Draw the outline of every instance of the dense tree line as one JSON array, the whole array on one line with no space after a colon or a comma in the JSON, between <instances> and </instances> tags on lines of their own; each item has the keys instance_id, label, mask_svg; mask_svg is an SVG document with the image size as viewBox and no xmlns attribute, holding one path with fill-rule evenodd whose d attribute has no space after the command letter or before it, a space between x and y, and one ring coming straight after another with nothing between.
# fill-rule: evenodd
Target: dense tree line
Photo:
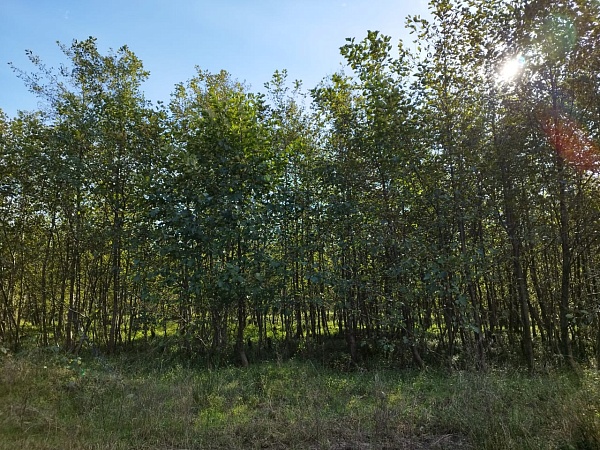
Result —
<instances>
[{"instance_id":1,"label":"dense tree line","mask_svg":"<svg viewBox=\"0 0 600 450\"><path fill-rule=\"evenodd\" d=\"M49 69L32 53L33 73L15 70L46 107L11 118L0 114L0 346L16 349L25 344L59 345L75 353L88 346L110 352L164 336L178 349L215 358L232 356L248 365L248 352L284 351L288 354L338 338L345 342L349 364L360 364L369 354L420 367L431 364L485 367L498 358L516 358L532 370L537 363L600 363L600 4L584 0L436 0L431 3L432 20L406 19L415 37L414 50L374 31L361 41L349 38L341 50L348 68L306 93L300 83L288 83L285 71L276 73L260 95L223 73L198 71L192 79L175 87L169 103L152 106L140 89L148 74L139 60L126 46L102 56L92 38L61 47L70 64L57 70Z\"/></svg>"}]
</instances>

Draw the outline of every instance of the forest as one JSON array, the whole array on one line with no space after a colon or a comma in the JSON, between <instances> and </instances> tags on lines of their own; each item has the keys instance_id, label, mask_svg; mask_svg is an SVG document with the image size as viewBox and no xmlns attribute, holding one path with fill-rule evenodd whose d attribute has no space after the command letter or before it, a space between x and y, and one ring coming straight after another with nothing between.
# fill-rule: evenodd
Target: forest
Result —
<instances>
[{"instance_id":1,"label":"forest","mask_svg":"<svg viewBox=\"0 0 600 450\"><path fill-rule=\"evenodd\" d=\"M171 99L153 104L145 99L142 87L149 74L127 45L102 55L94 37L61 45L66 63L57 69L47 67L40 56L28 50L33 69L12 68L40 100L40 109L10 117L0 112L0 351L15 353L24 348L58 348L76 357L83 352L108 355L151 348L207 361L212 367L232 363L245 367L262 359L315 355L334 368L354 369L382 360L394 367L472 369L481 371L503 364L534 371L545 367L600 367L600 2L587 0L435 0L430 3L431 18L409 17L405 22L415 42L396 42L374 30L340 44L346 68L308 89L281 69L260 90L251 90L228 72L210 73L198 67L193 77L173 87Z\"/></svg>"}]
</instances>

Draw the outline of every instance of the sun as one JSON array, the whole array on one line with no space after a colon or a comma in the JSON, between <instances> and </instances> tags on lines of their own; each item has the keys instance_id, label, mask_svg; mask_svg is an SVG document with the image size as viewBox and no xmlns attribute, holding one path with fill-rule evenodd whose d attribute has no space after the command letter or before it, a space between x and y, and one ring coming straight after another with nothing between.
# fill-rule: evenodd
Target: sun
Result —
<instances>
[{"instance_id":1,"label":"sun","mask_svg":"<svg viewBox=\"0 0 600 450\"><path fill-rule=\"evenodd\" d=\"M520 54L506 61L501 68L498 74L498 81L505 82L513 81L521 71L525 64L525 58Z\"/></svg>"}]
</instances>

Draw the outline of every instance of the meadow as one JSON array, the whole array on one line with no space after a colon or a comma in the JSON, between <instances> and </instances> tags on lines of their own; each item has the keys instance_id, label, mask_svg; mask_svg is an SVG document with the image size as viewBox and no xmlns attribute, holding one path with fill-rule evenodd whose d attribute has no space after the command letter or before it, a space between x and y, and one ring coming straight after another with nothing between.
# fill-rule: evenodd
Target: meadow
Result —
<instances>
[{"instance_id":1,"label":"meadow","mask_svg":"<svg viewBox=\"0 0 600 450\"><path fill-rule=\"evenodd\" d=\"M58 351L38 350L21 355L2 354L0 361L0 449L401 449L600 449L600 377L597 371L583 370L576 374L558 371L530 374L524 371L491 369L485 374L472 371L400 370L387 368L347 371L323 366L309 359L259 362L247 368L229 366L213 369L181 359L161 360L142 354L123 354L111 357L97 356L70 357Z\"/></svg>"}]
</instances>

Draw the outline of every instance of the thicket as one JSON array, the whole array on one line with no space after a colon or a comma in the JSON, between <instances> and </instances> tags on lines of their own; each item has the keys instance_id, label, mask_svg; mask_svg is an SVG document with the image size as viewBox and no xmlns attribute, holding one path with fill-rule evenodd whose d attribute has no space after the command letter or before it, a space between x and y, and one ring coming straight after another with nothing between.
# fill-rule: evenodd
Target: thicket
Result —
<instances>
[{"instance_id":1,"label":"thicket","mask_svg":"<svg viewBox=\"0 0 600 450\"><path fill-rule=\"evenodd\" d=\"M374 358L398 365L487 368L490 364L509 361L533 369L544 364L600 365L600 165L600 4L584 0L504 1L431 1L431 21L408 17L406 25L415 33L414 49L401 43L394 52L390 38L371 31L361 42L350 38L341 49L348 67L307 92L299 83L288 83L285 71L276 73L262 93L251 92L224 72L213 74L199 70L193 78L176 86L168 104L150 105L140 88L148 75L141 62L126 46L102 56L93 38L62 46L69 64L54 71L29 52L35 71L15 70L46 105L41 110L0 118L0 350L17 350L23 346L61 347L77 355L83 348L109 353L145 344L207 358L215 363L233 358L247 366L249 357L288 356L301 351L330 355L329 348L341 344L347 367L359 366Z\"/></svg>"}]
</instances>

